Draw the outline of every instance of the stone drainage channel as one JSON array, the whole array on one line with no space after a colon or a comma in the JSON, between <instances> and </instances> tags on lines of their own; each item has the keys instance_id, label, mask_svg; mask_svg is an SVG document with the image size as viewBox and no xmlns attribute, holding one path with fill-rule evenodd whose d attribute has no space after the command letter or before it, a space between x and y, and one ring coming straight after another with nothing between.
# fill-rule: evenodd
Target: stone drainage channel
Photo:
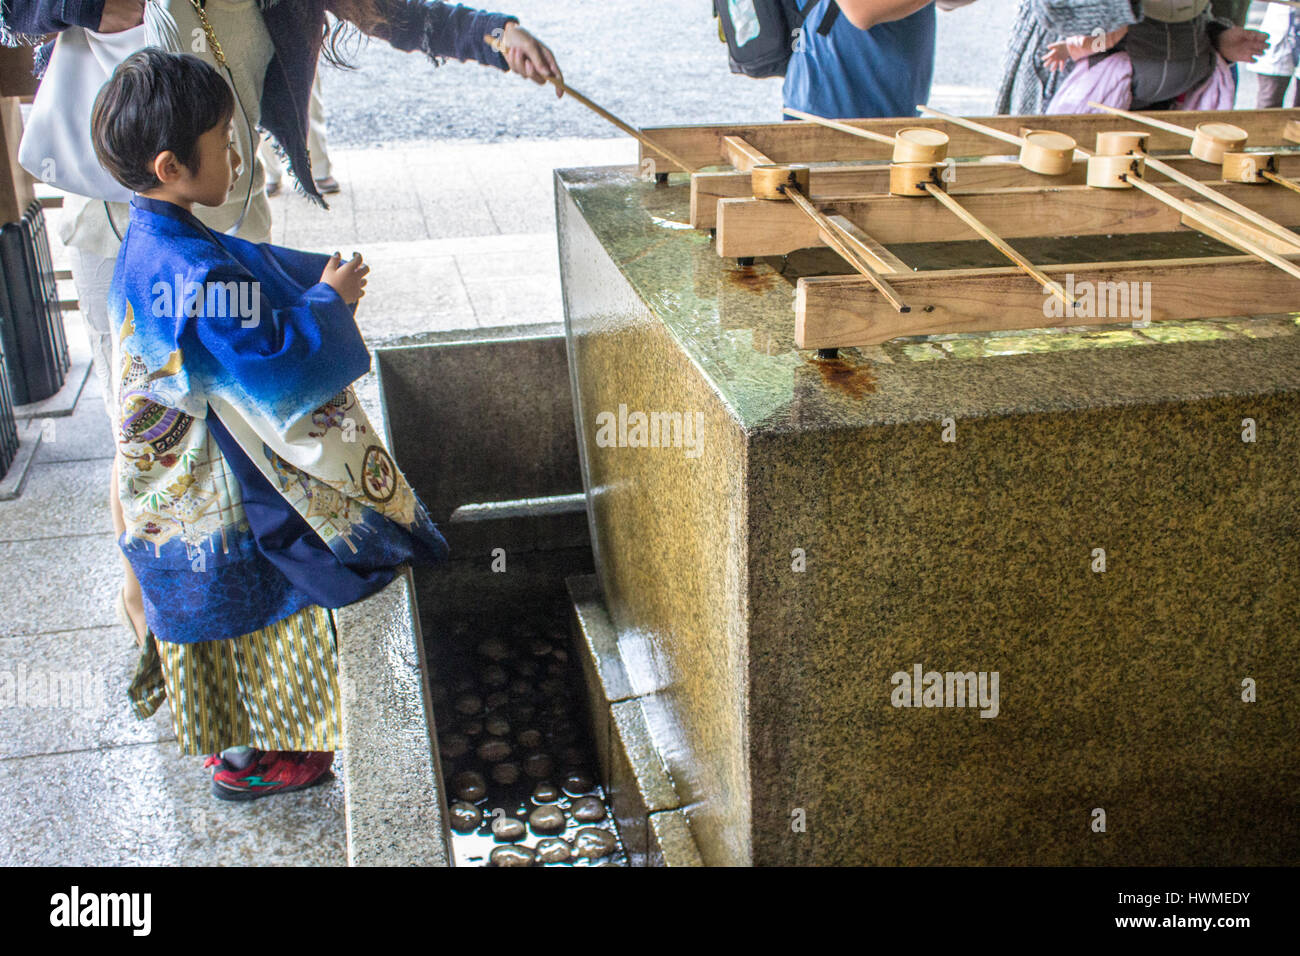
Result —
<instances>
[{"instance_id":1,"label":"stone drainage channel","mask_svg":"<svg viewBox=\"0 0 1300 956\"><path fill-rule=\"evenodd\" d=\"M454 863L458 866L627 866L627 858L614 825L609 801L599 781L579 662L573 656L564 617L559 611L495 629L459 623L449 639L428 642L434 707L444 779L447 787Z\"/></svg>"}]
</instances>

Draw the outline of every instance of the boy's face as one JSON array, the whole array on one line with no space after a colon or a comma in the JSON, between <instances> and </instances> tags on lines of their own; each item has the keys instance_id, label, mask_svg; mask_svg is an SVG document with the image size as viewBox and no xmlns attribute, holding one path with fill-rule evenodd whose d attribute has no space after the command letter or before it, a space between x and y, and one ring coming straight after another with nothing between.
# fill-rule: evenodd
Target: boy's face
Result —
<instances>
[{"instance_id":1,"label":"boy's face","mask_svg":"<svg viewBox=\"0 0 1300 956\"><path fill-rule=\"evenodd\" d=\"M227 199L241 169L241 160L233 136L233 119L215 126L200 136L197 145L198 172L190 175L185 186L191 200L206 206L214 207L222 205Z\"/></svg>"}]
</instances>

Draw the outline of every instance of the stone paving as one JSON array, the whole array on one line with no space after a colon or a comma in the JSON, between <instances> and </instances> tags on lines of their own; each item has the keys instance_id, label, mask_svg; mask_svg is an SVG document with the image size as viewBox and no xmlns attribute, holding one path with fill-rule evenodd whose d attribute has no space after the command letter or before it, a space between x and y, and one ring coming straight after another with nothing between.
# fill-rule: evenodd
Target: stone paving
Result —
<instances>
[{"instance_id":1,"label":"stone paving","mask_svg":"<svg viewBox=\"0 0 1300 956\"><path fill-rule=\"evenodd\" d=\"M69 417L49 419L20 498L0 504L0 804L9 810L0 821L0 865L225 864L342 865L345 861L342 767L335 783L246 805L224 804L210 797L200 759L178 755L166 705L150 720L136 721L124 698L135 660L135 645L112 611L120 574L108 503L109 469L113 446L93 372ZM556 167L636 162L634 141L602 139L488 144L408 144L395 148L333 151L334 175L344 187L326 213L286 190L272 200L275 243L321 251L361 251L373 268L358 320L371 346L408 340L423 333L562 320L550 170ZM65 322L74 358L89 358L80 315L70 313ZM46 209L56 268L67 268L57 237L58 208ZM75 295L70 281L63 284L66 299Z\"/></svg>"}]
</instances>

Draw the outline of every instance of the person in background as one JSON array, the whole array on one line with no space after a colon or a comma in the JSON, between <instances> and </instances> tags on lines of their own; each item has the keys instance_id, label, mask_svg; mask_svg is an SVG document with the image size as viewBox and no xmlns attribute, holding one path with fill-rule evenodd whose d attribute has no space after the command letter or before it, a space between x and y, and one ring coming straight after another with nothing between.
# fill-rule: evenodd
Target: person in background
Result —
<instances>
[{"instance_id":1,"label":"person in background","mask_svg":"<svg viewBox=\"0 0 1300 956\"><path fill-rule=\"evenodd\" d=\"M917 104L927 103L934 69L935 13L932 0L812 0L793 48L783 85L784 106L829 118L915 116ZM819 29L828 16L832 22L825 34Z\"/></svg>"},{"instance_id":2,"label":"person in background","mask_svg":"<svg viewBox=\"0 0 1300 956\"><path fill-rule=\"evenodd\" d=\"M339 193L342 187L332 175L332 166L327 149L327 128L324 115L319 66L312 88L309 110L309 124L307 143L312 165L312 173L316 187L323 196ZM271 198L280 192L283 174L282 166L269 137L263 135L259 149L259 156L266 170L266 195Z\"/></svg>"},{"instance_id":3,"label":"person in background","mask_svg":"<svg viewBox=\"0 0 1300 956\"><path fill-rule=\"evenodd\" d=\"M1287 89L1300 61L1300 11L1283 5L1269 4L1266 9L1260 27L1269 37L1269 48L1257 61L1247 67L1257 74L1258 84L1256 108L1274 108L1283 106Z\"/></svg>"}]
</instances>

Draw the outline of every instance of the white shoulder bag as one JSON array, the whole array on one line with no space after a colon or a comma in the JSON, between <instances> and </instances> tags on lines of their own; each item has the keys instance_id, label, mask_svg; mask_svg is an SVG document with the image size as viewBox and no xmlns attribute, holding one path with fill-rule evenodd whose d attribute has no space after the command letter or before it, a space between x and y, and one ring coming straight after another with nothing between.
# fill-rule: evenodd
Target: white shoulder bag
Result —
<instances>
[{"instance_id":1,"label":"white shoulder bag","mask_svg":"<svg viewBox=\"0 0 1300 956\"><path fill-rule=\"evenodd\" d=\"M185 52L175 21L161 0L146 0L143 24L119 33L99 33L74 26L60 33L33 103L19 147L19 164L44 182L62 190L95 199L116 202L129 202L133 193L116 181L100 163L92 145L90 122L95 98L116 67L133 53L149 45L173 52ZM214 45L217 41L199 5L194 4ZM232 92L236 88L227 66ZM247 123L248 112L238 103Z\"/></svg>"}]
</instances>

